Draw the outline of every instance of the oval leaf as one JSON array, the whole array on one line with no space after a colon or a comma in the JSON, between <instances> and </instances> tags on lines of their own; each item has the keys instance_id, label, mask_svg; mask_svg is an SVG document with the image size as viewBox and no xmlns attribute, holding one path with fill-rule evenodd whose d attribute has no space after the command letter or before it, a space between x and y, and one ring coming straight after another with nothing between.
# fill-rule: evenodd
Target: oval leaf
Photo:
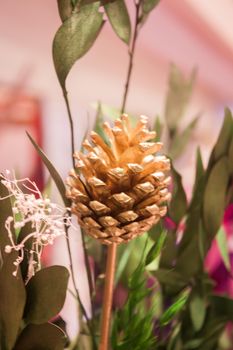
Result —
<instances>
[{"instance_id":1,"label":"oval leaf","mask_svg":"<svg viewBox=\"0 0 233 350\"><path fill-rule=\"evenodd\" d=\"M30 325L26 326L20 335L14 348L14 350L38 350L36 349L45 350L64 350L66 341L66 336L64 332L58 327L50 323L47 323L39 325Z\"/></svg>"},{"instance_id":2,"label":"oval leaf","mask_svg":"<svg viewBox=\"0 0 233 350\"><path fill-rule=\"evenodd\" d=\"M118 0L114 2L106 4L104 7L109 20L114 31L121 40L122 40L127 44L129 44L130 40L131 32L131 26L130 19L127 8L125 4L124 0Z\"/></svg>"},{"instance_id":3,"label":"oval leaf","mask_svg":"<svg viewBox=\"0 0 233 350\"><path fill-rule=\"evenodd\" d=\"M204 225L208 235L211 237L214 237L220 227L224 212L225 206L225 200L229 177L228 165L228 161L227 157L222 157L214 166L211 171L208 180L205 190L204 194L203 207L203 213Z\"/></svg>"},{"instance_id":4,"label":"oval leaf","mask_svg":"<svg viewBox=\"0 0 233 350\"><path fill-rule=\"evenodd\" d=\"M218 232L216 238L218 247L224 264L226 268L229 272L231 272L231 268L230 255L227 238L227 235L223 227L221 227Z\"/></svg>"},{"instance_id":5,"label":"oval leaf","mask_svg":"<svg viewBox=\"0 0 233 350\"><path fill-rule=\"evenodd\" d=\"M78 13L73 13L62 25L58 30L53 41L53 57L55 69L62 88L65 89L65 82L68 74L74 63L88 51L94 43L103 25L103 14L98 12L99 6L98 2L92 4L83 6Z\"/></svg>"},{"instance_id":6,"label":"oval leaf","mask_svg":"<svg viewBox=\"0 0 233 350\"><path fill-rule=\"evenodd\" d=\"M69 275L68 271L65 267L61 266L50 266L52 267L45 268L36 273L30 280L26 287L27 295L27 301L25 309L25 318L28 323L39 324L49 321L50 319L58 314L63 306L65 300L66 294Z\"/></svg>"},{"instance_id":7,"label":"oval leaf","mask_svg":"<svg viewBox=\"0 0 233 350\"><path fill-rule=\"evenodd\" d=\"M5 253L5 248L6 244L9 244L9 238L5 226L5 222L8 216L12 216L11 203L9 198L0 201L0 243L2 262L1 260L0 277L0 349L12 349L16 339L23 315L23 312L26 298L26 294L24 284L19 270L16 278L12 274L15 269L13 263L17 257L17 253L13 251L10 255ZM0 196L4 197L9 194L5 186L0 182Z\"/></svg>"},{"instance_id":8,"label":"oval leaf","mask_svg":"<svg viewBox=\"0 0 233 350\"><path fill-rule=\"evenodd\" d=\"M38 145L33 139L28 132L27 135L38 153L49 172L51 176L54 181L59 192L65 205L69 208L71 204L69 199L66 196L66 188L62 179L58 172L50 161L42 150Z\"/></svg>"}]
</instances>

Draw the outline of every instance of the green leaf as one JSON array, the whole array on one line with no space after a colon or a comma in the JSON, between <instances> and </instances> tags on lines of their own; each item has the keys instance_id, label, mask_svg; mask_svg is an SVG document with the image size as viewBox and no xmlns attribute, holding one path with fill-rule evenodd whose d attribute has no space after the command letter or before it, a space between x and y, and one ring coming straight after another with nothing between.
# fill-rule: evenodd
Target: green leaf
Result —
<instances>
[{"instance_id":1,"label":"green leaf","mask_svg":"<svg viewBox=\"0 0 233 350\"><path fill-rule=\"evenodd\" d=\"M198 116L194 118L188 125L180 134L176 134L171 144L169 152L169 155L173 160L179 157L180 156L190 140L192 133L199 119L199 116Z\"/></svg>"},{"instance_id":2,"label":"green leaf","mask_svg":"<svg viewBox=\"0 0 233 350\"><path fill-rule=\"evenodd\" d=\"M58 8L60 17L62 21L63 22L71 16L72 12L72 7L71 0L57 0Z\"/></svg>"},{"instance_id":3,"label":"green leaf","mask_svg":"<svg viewBox=\"0 0 233 350\"><path fill-rule=\"evenodd\" d=\"M103 14L99 13L99 3L94 3L82 7L78 13L73 13L62 25L58 30L53 41L53 57L55 69L62 88L65 90L65 84L68 73L76 61L84 55L93 45L103 25Z\"/></svg>"},{"instance_id":4,"label":"green leaf","mask_svg":"<svg viewBox=\"0 0 233 350\"><path fill-rule=\"evenodd\" d=\"M182 184L182 179L180 174L172 167L173 188L172 195L172 199L170 203L169 210L169 215L173 221L174 221L177 225L185 215L187 210L187 200L185 191Z\"/></svg>"},{"instance_id":5,"label":"green leaf","mask_svg":"<svg viewBox=\"0 0 233 350\"><path fill-rule=\"evenodd\" d=\"M203 214L204 226L206 230L208 235L213 238L217 232L221 224L224 212L225 206L226 191L227 189L229 177L228 162L227 157L222 157L213 167L211 170L205 190L204 194L203 207Z\"/></svg>"},{"instance_id":6,"label":"green leaf","mask_svg":"<svg viewBox=\"0 0 233 350\"><path fill-rule=\"evenodd\" d=\"M189 293L188 291L184 291L181 295L163 314L160 319L160 324L163 326L167 325L178 313L182 310L186 303L189 295Z\"/></svg>"},{"instance_id":7,"label":"green leaf","mask_svg":"<svg viewBox=\"0 0 233 350\"><path fill-rule=\"evenodd\" d=\"M211 154L210 160L208 165L208 169L210 169L217 160L219 160L221 156L227 155L230 145L232 141L233 133L233 123L231 111L227 108L225 110L225 115L223 124L217 141Z\"/></svg>"},{"instance_id":8,"label":"green leaf","mask_svg":"<svg viewBox=\"0 0 233 350\"><path fill-rule=\"evenodd\" d=\"M196 293L192 296L190 303L190 314L192 322L193 325L196 332L198 332L202 327L204 323L206 314L206 304L204 300Z\"/></svg>"},{"instance_id":9,"label":"green leaf","mask_svg":"<svg viewBox=\"0 0 233 350\"><path fill-rule=\"evenodd\" d=\"M196 73L195 69L193 69L189 77L186 79L180 69L172 63L170 70L169 79L169 84L165 107L165 118L167 122L170 132L176 131L177 124L182 117L183 117L186 110L187 105L190 99L195 81Z\"/></svg>"},{"instance_id":10,"label":"green leaf","mask_svg":"<svg viewBox=\"0 0 233 350\"><path fill-rule=\"evenodd\" d=\"M20 334L16 344L13 350L64 350L66 341L66 336L64 332L58 327L50 323L44 323L46 324L34 325L29 325L25 327L21 334Z\"/></svg>"},{"instance_id":11,"label":"green leaf","mask_svg":"<svg viewBox=\"0 0 233 350\"><path fill-rule=\"evenodd\" d=\"M142 5L142 9L144 14L148 14L151 11L159 4L160 0L143 0Z\"/></svg>"},{"instance_id":12,"label":"green leaf","mask_svg":"<svg viewBox=\"0 0 233 350\"><path fill-rule=\"evenodd\" d=\"M27 135L38 153L49 172L56 185L57 188L62 198L65 205L65 206L70 207L70 201L66 196L66 188L62 179L58 172L50 161L42 150L38 145L33 139L28 132Z\"/></svg>"},{"instance_id":13,"label":"green leaf","mask_svg":"<svg viewBox=\"0 0 233 350\"><path fill-rule=\"evenodd\" d=\"M116 0L115 2L109 3L104 6L107 15L113 29L117 36L127 44L129 44L130 40L131 30L131 26L130 19L126 5L124 0Z\"/></svg>"},{"instance_id":14,"label":"green leaf","mask_svg":"<svg viewBox=\"0 0 233 350\"><path fill-rule=\"evenodd\" d=\"M159 255L160 254L165 242L167 236L167 232L165 230L163 231L162 231L157 242L154 243L146 257L146 265L148 265L154 261Z\"/></svg>"},{"instance_id":15,"label":"green leaf","mask_svg":"<svg viewBox=\"0 0 233 350\"><path fill-rule=\"evenodd\" d=\"M66 295L69 273L65 267L61 266L52 266L43 269L37 272L29 281L26 288L27 292L27 301L25 309L25 318L27 323L40 324L48 321L59 313L64 303Z\"/></svg>"},{"instance_id":16,"label":"green leaf","mask_svg":"<svg viewBox=\"0 0 233 350\"><path fill-rule=\"evenodd\" d=\"M223 227L221 227L218 232L216 236L216 239L221 256L223 261L226 268L230 273L231 270L231 266L229 252L227 239L226 234Z\"/></svg>"},{"instance_id":17,"label":"green leaf","mask_svg":"<svg viewBox=\"0 0 233 350\"><path fill-rule=\"evenodd\" d=\"M15 265L13 264L17 257L17 252L13 252L9 254L5 253L5 246L10 243L7 231L5 227L5 222L8 216L12 216L11 202L9 198L0 200L0 247L1 257L0 280L0 349L9 350L13 348L20 326L23 315L24 306L25 304L26 294L24 284L19 270L16 278L12 274L15 270ZM4 185L0 182L0 198L9 195L8 191Z\"/></svg>"}]
</instances>

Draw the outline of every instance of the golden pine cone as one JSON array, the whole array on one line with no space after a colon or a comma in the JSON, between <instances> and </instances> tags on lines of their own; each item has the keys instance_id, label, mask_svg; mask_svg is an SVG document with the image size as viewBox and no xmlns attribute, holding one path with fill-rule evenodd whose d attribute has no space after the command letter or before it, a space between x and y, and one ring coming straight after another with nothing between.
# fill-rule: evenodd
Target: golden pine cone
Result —
<instances>
[{"instance_id":1,"label":"golden pine cone","mask_svg":"<svg viewBox=\"0 0 233 350\"><path fill-rule=\"evenodd\" d=\"M127 114L123 115L121 119L117 119L112 129L107 122L103 126L111 147L95 132L91 133L92 145L85 139L83 146L87 153L75 152L76 169L71 170L67 181L68 187L67 195L72 201L72 211L78 218L79 223L86 233L105 244L127 242L148 230L164 216L167 210L166 203L171 197L167 187L171 179L165 175L170 168L170 160L164 156L154 154L162 149L162 143L156 142L146 142L155 138L156 133L148 130L146 126L148 121L147 117L141 116L135 128L131 128Z\"/></svg>"}]
</instances>

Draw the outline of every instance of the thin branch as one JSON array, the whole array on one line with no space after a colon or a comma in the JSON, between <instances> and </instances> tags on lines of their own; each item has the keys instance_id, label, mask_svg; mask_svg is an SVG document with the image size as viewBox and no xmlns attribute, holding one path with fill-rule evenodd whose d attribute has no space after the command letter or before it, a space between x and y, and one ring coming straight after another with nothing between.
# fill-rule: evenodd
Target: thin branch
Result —
<instances>
[{"instance_id":1,"label":"thin branch","mask_svg":"<svg viewBox=\"0 0 233 350\"><path fill-rule=\"evenodd\" d=\"M90 320L88 317L87 313L83 304L80 298L78 289L76 284L73 266L71 250L69 232L69 230L66 224L65 223L66 241L69 259L69 264L71 275L72 282L75 290L76 297L83 315L85 315L84 316L86 320L87 326L91 335L94 349L98 349L97 348L95 341L95 335L93 331L92 325Z\"/></svg>"},{"instance_id":2,"label":"thin branch","mask_svg":"<svg viewBox=\"0 0 233 350\"><path fill-rule=\"evenodd\" d=\"M71 276L75 290L77 298L78 301L82 312L85 318L91 335L92 335L93 341L93 345L94 349L96 349L95 338L92 328L91 322L88 317L85 309L81 301L75 279L72 258L71 249L70 245L68 228L66 226L66 241L70 265ZM70 130L71 139L72 161L73 166L75 169L75 161L73 156L75 152L74 131L74 125L67 93L66 89L64 87L63 92L63 94L67 110L69 120ZM90 296L90 301L92 309L93 310L91 294L91 274L90 263L89 265L87 250L84 238L84 236L83 232L81 232L82 242L83 251L84 251L85 264L87 271L88 281L88 285Z\"/></svg>"},{"instance_id":3,"label":"thin branch","mask_svg":"<svg viewBox=\"0 0 233 350\"><path fill-rule=\"evenodd\" d=\"M69 121L70 128L71 144L72 156L71 154L72 159L72 163L74 168L75 168L75 163L73 155L74 155L75 151L74 133L74 128L73 119L71 113L68 97L67 91L64 88L63 90L63 94L67 110Z\"/></svg>"},{"instance_id":4,"label":"thin branch","mask_svg":"<svg viewBox=\"0 0 233 350\"><path fill-rule=\"evenodd\" d=\"M121 109L121 114L124 113L127 99L128 95L130 82L132 74L133 62L135 51L136 43L138 35L140 19L140 9L141 1L136 2L135 0L135 6L136 10L135 19L134 29L132 42L128 52L129 56L129 61L126 79L125 87L122 104Z\"/></svg>"}]
</instances>

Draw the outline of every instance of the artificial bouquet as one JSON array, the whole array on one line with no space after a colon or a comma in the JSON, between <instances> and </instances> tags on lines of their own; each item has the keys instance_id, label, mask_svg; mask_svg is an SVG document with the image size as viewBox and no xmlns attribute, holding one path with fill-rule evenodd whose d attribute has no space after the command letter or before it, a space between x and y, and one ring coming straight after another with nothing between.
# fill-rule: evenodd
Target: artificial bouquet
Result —
<instances>
[{"instance_id":1,"label":"artificial bouquet","mask_svg":"<svg viewBox=\"0 0 233 350\"><path fill-rule=\"evenodd\" d=\"M226 109L223 125L206 167L202 163L201 150L197 150L195 182L189 202L183 187L181 175L175 170L174 160L183 152L198 121L198 116L180 133L178 125L191 94L194 81L194 71L187 81L174 65L171 69L165 112L165 126L157 117L153 126L145 115L138 118L126 115L126 104L130 83L137 37L151 11L158 5L159 0L134 0L135 13L133 26L124 0L101 1L83 0L57 0L62 24L55 36L53 44L53 56L56 72L62 89L70 124L73 168L65 182L43 151L29 135L30 140L46 166L63 200L63 206L53 203L48 196L40 191L35 183L29 179L16 178L14 172L2 171L0 185L0 265L0 349L5 350L60 350L65 349L98 350L172 350L195 349L204 350L231 349L232 341L233 300L228 296L221 296L216 293L215 282L207 272L205 262L213 240L216 238L228 277L232 278L230 260L227 248L227 240L223 218L233 199L232 184L233 166L233 122L230 110ZM112 114L108 108L108 118L114 119L113 124L103 120L106 116L104 104L98 103L94 130L84 138L81 151L75 149L73 122L66 86L66 79L73 64L89 50L97 38L104 24L104 13L118 37L128 46L129 63L121 107ZM89 294L92 311L89 315L80 297L79 288L75 278L69 236L70 227L76 229L72 216L76 217L81 229L82 241L89 284ZM76 339L69 339L65 325L58 327L59 313L63 306L67 293L74 293L67 289L69 277L73 282L81 329ZM45 246L53 244L56 237L65 236L70 262L69 270L62 266L43 267L42 254ZM163 151L163 144L159 141L165 129L167 134L167 146Z\"/></svg>"}]
</instances>

